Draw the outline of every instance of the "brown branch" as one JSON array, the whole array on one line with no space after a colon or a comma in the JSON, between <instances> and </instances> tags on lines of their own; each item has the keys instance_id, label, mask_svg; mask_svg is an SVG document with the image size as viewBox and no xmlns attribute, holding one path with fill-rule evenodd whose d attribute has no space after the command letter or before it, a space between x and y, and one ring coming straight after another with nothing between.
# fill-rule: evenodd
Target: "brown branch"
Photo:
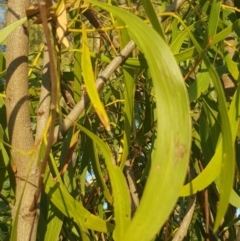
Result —
<instances>
[{"instance_id":1,"label":"brown branch","mask_svg":"<svg viewBox=\"0 0 240 241\"><path fill-rule=\"evenodd\" d=\"M51 95L50 94L51 86L50 65L48 50L45 37L44 36L44 41L45 45L44 50L44 60L43 58L44 63L42 81L40 98L37 111L37 124L35 140L35 144L37 148L35 152L35 160L34 162L36 172L37 170L40 165L39 161L40 163L39 157L40 145L42 140L42 136L46 127L50 112ZM37 204L39 201L39 194L40 196L42 186L38 184L34 197L32 204L30 209L33 210L36 208Z\"/></svg>"},{"instance_id":2,"label":"brown branch","mask_svg":"<svg viewBox=\"0 0 240 241\"><path fill-rule=\"evenodd\" d=\"M104 85L105 82L111 75L122 63L127 57L134 49L136 46L134 42L130 41L118 55L111 62L105 69L97 79L95 83L95 85L98 91L101 90ZM74 121L78 119L79 115L84 112L86 107L89 103L90 101L88 96L87 93L84 93L81 99L76 105L74 108L62 122L60 125L55 128L54 137L54 141L56 141L59 135L60 137L62 133L63 133L68 130L69 127L73 125Z\"/></svg>"},{"instance_id":3,"label":"brown branch","mask_svg":"<svg viewBox=\"0 0 240 241\"><path fill-rule=\"evenodd\" d=\"M208 196L208 190L206 189L201 192L203 195L203 199L204 199L203 203L204 207L203 207L204 209L203 213L204 211L205 223L205 241L210 241L209 236L210 238L209 227L210 220L209 216L210 217L209 213ZM201 173L202 172L204 168L203 167L203 166L200 160L198 161L200 169Z\"/></svg>"},{"instance_id":4,"label":"brown branch","mask_svg":"<svg viewBox=\"0 0 240 241\"><path fill-rule=\"evenodd\" d=\"M208 196L208 189L204 189L203 191L197 193L198 202L199 202L201 210L203 214L203 216L205 220L205 241L212 241L216 240L212 231L210 228L210 210ZM202 164L201 160L198 161L200 171L202 172L204 168ZM211 222L212 224L212 221Z\"/></svg>"},{"instance_id":5,"label":"brown branch","mask_svg":"<svg viewBox=\"0 0 240 241\"><path fill-rule=\"evenodd\" d=\"M48 51L50 64L51 87L51 94L52 102L50 110L51 108L51 121L49 129L48 137L48 141L46 147L43 159L41 165L40 174L39 176L37 189L35 193L33 202L30 210L35 210L38 201L40 196L43 184L44 176L50 151L53 144L54 130L56 116L57 94L57 78L55 62L54 53L53 47L51 42L50 31L48 27L47 11L46 6L48 0L42 1L44 0L39 0L39 4L40 14L43 26L44 34L45 34Z\"/></svg>"},{"instance_id":6,"label":"brown branch","mask_svg":"<svg viewBox=\"0 0 240 241\"><path fill-rule=\"evenodd\" d=\"M97 79L95 83L95 85L98 91L100 91L104 85L105 82L114 72L128 57L132 51L136 48L136 45L132 39L121 51L109 64ZM78 118L85 110L86 106L88 105L90 101L88 96L86 92L82 97L80 101L78 102L74 108L63 121L60 125L55 128L54 137L54 142L56 142L59 136L60 138L69 128ZM187 0L176 0L174 3L169 6L166 10L166 12L170 12L175 11ZM166 20L168 16L165 17L158 20L162 22Z\"/></svg>"}]
</instances>

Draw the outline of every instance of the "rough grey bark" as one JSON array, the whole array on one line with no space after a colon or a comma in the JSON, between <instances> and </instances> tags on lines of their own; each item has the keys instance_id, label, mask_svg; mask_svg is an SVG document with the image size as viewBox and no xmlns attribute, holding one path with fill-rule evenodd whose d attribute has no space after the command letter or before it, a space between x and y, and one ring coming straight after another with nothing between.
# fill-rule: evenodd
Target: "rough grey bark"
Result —
<instances>
[{"instance_id":1,"label":"rough grey bark","mask_svg":"<svg viewBox=\"0 0 240 241\"><path fill-rule=\"evenodd\" d=\"M11 151L12 159L15 171L16 184L15 203L12 210L13 224L17 221L17 241L36 240L36 236L38 216L36 211L30 212L29 210L36 187L37 176L37 172L36 168L30 168L34 159L34 150L33 152L34 142L31 127L29 108L28 83L28 41L27 26L21 26L12 33L11 33L7 39L7 47L6 60L7 70L6 77L7 81L6 90L6 99L7 117L9 132L9 139L11 146ZM24 17L26 9L29 5L29 0L8 0L8 6L7 23L10 24ZM15 215L19 205L21 205L19 215ZM22 195L22 200L20 203L21 197ZM23 190L25 184L25 190Z\"/></svg>"}]
</instances>

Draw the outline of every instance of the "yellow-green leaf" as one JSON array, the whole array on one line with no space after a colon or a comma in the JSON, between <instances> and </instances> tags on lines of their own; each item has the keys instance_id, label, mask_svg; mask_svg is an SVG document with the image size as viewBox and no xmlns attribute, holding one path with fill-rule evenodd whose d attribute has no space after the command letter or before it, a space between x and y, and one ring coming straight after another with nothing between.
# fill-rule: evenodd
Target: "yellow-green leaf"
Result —
<instances>
[{"instance_id":1,"label":"yellow-green leaf","mask_svg":"<svg viewBox=\"0 0 240 241\"><path fill-rule=\"evenodd\" d=\"M82 26L82 72L86 89L86 90L94 108L96 111L102 123L107 131L110 131L109 119L104 107L101 101L97 90L95 86L95 79L93 73L91 60L90 53L88 45L87 33L86 32L85 26L83 23Z\"/></svg>"}]
</instances>

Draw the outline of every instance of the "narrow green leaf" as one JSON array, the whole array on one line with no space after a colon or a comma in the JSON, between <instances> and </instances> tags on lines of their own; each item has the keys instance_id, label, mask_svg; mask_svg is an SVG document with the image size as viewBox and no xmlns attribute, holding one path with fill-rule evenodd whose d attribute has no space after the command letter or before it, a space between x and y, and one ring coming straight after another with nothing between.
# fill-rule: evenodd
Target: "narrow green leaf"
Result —
<instances>
[{"instance_id":1,"label":"narrow green leaf","mask_svg":"<svg viewBox=\"0 0 240 241\"><path fill-rule=\"evenodd\" d=\"M237 81L239 77L239 64L235 62L230 58L229 54L226 54L224 58L225 59L228 70L235 80Z\"/></svg>"},{"instance_id":2,"label":"narrow green leaf","mask_svg":"<svg viewBox=\"0 0 240 241\"><path fill-rule=\"evenodd\" d=\"M208 23L208 34L206 36L205 41L206 46L210 38L214 37L216 33L217 29L219 16L221 5L221 0L213 0L212 3L210 15Z\"/></svg>"},{"instance_id":3,"label":"narrow green leaf","mask_svg":"<svg viewBox=\"0 0 240 241\"><path fill-rule=\"evenodd\" d=\"M171 29L172 29L171 38L171 43L173 43L179 35L180 33L180 31L178 27L178 21L176 19L172 19L172 21L171 26L172 24Z\"/></svg>"},{"instance_id":4,"label":"narrow green leaf","mask_svg":"<svg viewBox=\"0 0 240 241\"><path fill-rule=\"evenodd\" d=\"M240 207L240 198L237 193L236 193L234 189L232 189L230 199L230 201L229 201L231 205L239 209Z\"/></svg>"},{"instance_id":5,"label":"narrow green leaf","mask_svg":"<svg viewBox=\"0 0 240 241\"><path fill-rule=\"evenodd\" d=\"M7 170L7 167L9 163L9 157L2 141L4 140L4 131L1 124L1 120L0 123L0 192L1 192L3 184L5 179L5 175ZM0 113L2 112L1 109L1 103L0 106ZM1 102L1 96L0 98L0 104Z\"/></svg>"},{"instance_id":6,"label":"narrow green leaf","mask_svg":"<svg viewBox=\"0 0 240 241\"><path fill-rule=\"evenodd\" d=\"M239 19L231 25L224 29L220 32L215 35L210 44L210 46L212 46L221 41L225 39L225 37L229 35L230 33L239 28L240 24L240 19ZM194 46L185 50L180 53L177 53L174 55L178 63L194 57L197 55L197 52ZM179 43L175 43L173 47L171 48L175 51L177 50L178 44ZM190 27L186 27L187 32L189 28Z\"/></svg>"},{"instance_id":7,"label":"narrow green leaf","mask_svg":"<svg viewBox=\"0 0 240 241\"><path fill-rule=\"evenodd\" d=\"M0 123L0 192L2 190L3 184L5 180L5 176L8 164L9 164L9 157L2 142L1 141L2 139L3 141L4 132Z\"/></svg>"},{"instance_id":8,"label":"narrow green leaf","mask_svg":"<svg viewBox=\"0 0 240 241\"><path fill-rule=\"evenodd\" d=\"M113 225L94 215L84 208L80 202L78 202L69 194L61 180L61 178L57 178L57 181L53 181L52 177L51 177L49 172L45 175L44 182L45 191L52 203L66 216L74 220L77 225L87 228L95 230L101 232L111 232L114 226ZM55 165L53 160L51 164Z\"/></svg>"},{"instance_id":9,"label":"narrow green leaf","mask_svg":"<svg viewBox=\"0 0 240 241\"><path fill-rule=\"evenodd\" d=\"M0 78L1 78L5 75L6 71L5 67L6 63L5 57L3 53L1 51L0 53Z\"/></svg>"},{"instance_id":10,"label":"narrow green leaf","mask_svg":"<svg viewBox=\"0 0 240 241\"><path fill-rule=\"evenodd\" d=\"M215 69L209 60L205 52L201 47L191 32L189 30L189 35L196 49L203 60L205 64L208 69L209 74L215 87L218 98L220 117L221 115L221 126L223 139L222 144L223 149L220 177L221 175L220 196L220 200L217 215L214 226L214 231L219 226L222 219L227 209L232 187L234 175L234 151L232 141L232 136L230 126L225 99L225 96L222 87L221 82ZM211 23L211 27L209 27L209 34L208 45L212 44L211 43L212 34L214 34L216 30L216 27L214 23ZM218 4L220 4L218 0L218 2L214 1L216 5L216 12L212 9L213 15L216 18L216 13L219 12L219 8ZM177 17L181 22L186 29L187 28L180 18ZM213 19L210 21L216 21L216 19Z\"/></svg>"},{"instance_id":11,"label":"narrow green leaf","mask_svg":"<svg viewBox=\"0 0 240 241\"><path fill-rule=\"evenodd\" d=\"M214 226L214 231L219 226L222 219L227 209L234 177L234 153L232 141L232 138L229 119L227 113L227 108L225 102L225 98L221 83L215 69L214 68L203 51L200 47L196 41L195 45L200 54L202 54L203 59L207 67L212 80L216 89L219 105L219 109L221 117L221 124L223 140L222 144L223 146L223 151L221 167L221 174L220 199L217 215Z\"/></svg>"},{"instance_id":12,"label":"narrow green leaf","mask_svg":"<svg viewBox=\"0 0 240 241\"><path fill-rule=\"evenodd\" d=\"M194 47L190 47L192 48L189 48L185 50L180 53L174 55L174 58L175 56L177 62L179 63L186 60L190 59L197 56L197 52L195 48Z\"/></svg>"},{"instance_id":13,"label":"narrow green leaf","mask_svg":"<svg viewBox=\"0 0 240 241\"><path fill-rule=\"evenodd\" d=\"M148 63L154 86L157 105L156 111L158 120L157 127L157 138L154 144L151 167L143 195L141 199L140 204L132 220L127 229L120 230L124 235L115 236L116 241L121 240L128 241L151 240L164 223L171 211L178 197L176 191L180 189L185 177L189 158L191 137L191 126L187 94L182 76L178 66L171 52L165 42L154 29L150 27L138 18L127 12L121 9L110 6L91 0L89 2L93 3L114 14L125 22L129 26L128 30L132 38L143 53ZM162 196L164 192L164 202L162 202ZM116 217L116 228L118 225L118 221ZM157 209L160 215L155 214ZM114 200L119 197L114 195ZM175 170L177 169L178 171L177 176Z\"/></svg>"},{"instance_id":14,"label":"narrow green leaf","mask_svg":"<svg viewBox=\"0 0 240 241\"><path fill-rule=\"evenodd\" d=\"M110 193L104 180L103 175L101 171L101 167L100 166L96 147L92 140L89 140L88 149L90 157L92 164L93 170L98 184L103 192L104 196L109 203L111 204L113 203L113 199Z\"/></svg>"},{"instance_id":15,"label":"narrow green leaf","mask_svg":"<svg viewBox=\"0 0 240 241\"><path fill-rule=\"evenodd\" d=\"M129 225L130 220L131 216L130 203L131 202L126 181L124 176L119 166L114 165L115 160L113 158L111 151L107 145L98 137L94 134L85 128L81 126L81 130L91 138L95 144L97 144L101 151L104 157L109 173L112 189L114 200L113 204L114 206L114 212L116 225L113 236L115 240L121 240L121 238L124 234L124 230L126 230Z\"/></svg>"},{"instance_id":16,"label":"narrow green leaf","mask_svg":"<svg viewBox=\"0 0 240 241\"><path fill-rule=\"evenodd\" d=\"M129 153L131 131L133 123L133 119L134 99L135 87L134 72L132 68L123 67L124 83L125 87L124 92L124 111L123 109L124 117L124 132L123 143L121 143L123 146L123 151L121 161L121 169L123 169ZM121 29L121 38L120 45L122 49L130 40L130 38L127 29L123 29L122 31ZM118 19L119 25L123 25L125 23L120 19ZM131 54L130 57L132 56Z\"/></svg>"},{"instance_id":17,"label":"narrow green leaf","mask_svg":"<svg viewBox=\"0 0 240 241\"><path fill-rule=\"evenodd\" d=\"M190 196L197 193L199 191L200 191L204 189L212 183L220 173L220 168L221 164L220 162L222 154L222 141L220 141L220 142L217 149L215 154L209 163L203 171L194 179L189 183L183 186L181 190L179 195L182 196Z\"/></svg>"},{"instance_id":18,"label":"narrow green leaf","mask_svg":"<svg viewBox=\"0 0 240 241\"><path fill-rule=\"evenodd\" d=\"M240 23L240 19L236 21L235 22L224 29L218 33L216 33L212 42L211 45L213 45L223 40L231 33L239 29Z\"/></svg>"},{"instance_id":19,"label":"narrow green leaf","mask_svg":"<svg viewBox=\"0 0 240 241\"><path fill-rule=\"evenodd\" d=\"M46 232L44 237L44 241L49 241L58 240L61 230L63 222L63 216L60 212L54 205L50 204L49 203L48 210L48 214L47 227Z\"/></svg>"},{"instance_id":20,"label":"narrow green leaf","mask_svg":"<svg viewBox=\"0 0 240 241\"><path fill-rule=\"evenodd\" d=\"M1 30L0 31L0 43L1 43L6 39L9 34L10 34L17 28L27 21L27 18L25 17L9 25Z\"/></svg>"},{"instance_id":21,"label":"narrow green leaf","mask_svg":"<svg viewBox=\"0 0 240 241\"><path fill-rule=\"evenodd\" d=\"M236 193L234 189L232 189L231 192L229 203L233 206L237 208L240 208L240 198L238 194ZM215 182L217 185L218 187L220 183L220 181L219 177L217 177Z\"/></svg>"},{"instance_id":22,"label":"narrow green leaf","mask_svg":"<svg viewBox=\"0 0 240 241\"><path fill-rule=\"evenodd\" d=\"M82 45L82 72L84 79L85 86L89 97L93 106L97 113L99 118L107 131L110 131L109 119L104 107L100 99L99 94L95 86L95 79L93 73L92 66L88 44L87 36L85 26L86 25L82 24L82 31L83 29L82 36L83 40Z\"/></svg>"},{"instance_id":23,"label":"narrow green leaf","mask_svg":"<svg viewBox=\"0 0 240 241\"><path fill-rule=\"evenodd\" d=\"M202 190L208 186L219 176L221 167L221 158L223 154L223 152L222 137L220 137L219 143L214 155L209 163L203 171L193 180L189 183L182 187L181 191L180 192L180 196L189 196L198 192ZM233 144L235 140L236 135L238 128L239 121L240 117L238 113L237 106L238 106L240 90L240 86L239 85L235 93L229 109L228 115L229 117L232 136L231 144Z\"/></svg>"},{"instance_id":24,"label":"narrow green leaf","mask_svg":"<svg viewBox=\"0 0 240 241\"><path fill-rule=\"evenodd\" d=\"M189 31L192 31L193 30L195 26L198 22L195 23L188 27L188 29L184 29L176 38L172 43L170 46L170 48L173 54L178 54L182 45L184 41L187 37L189 35Z\"/></svg>"},{"instance_id":25,"label":"narrow green leaf","mask_svg":"<svg viewBox=\"0 0 240 241\"><path fill-rule=\"evenodd\" d=\"M74 99L76 103L80 100L81 96L81 87L82 81L81 62L81 54L79 51L81 45L80 43L81 35L80 33L76 33L74 36L74 49L79 50L74 52L74 92ZM68 14L70 15L72 19L76 19L76 14L78 14L78 11L73 11ZM80 21L75 21L75 28L78 29L82 26L81 25ZM78 20L80 20L79 18Z\"/></svg>"},{"instance_id":26,"label":"narrow green leaf","mask_svg":"<svg viewBox=\"0 0 240 241\"><path fill-rule=\"evenodd\" d=\"M67 132L64 138L63 144L61 149L61 153L59 161L61 165L61 169L65 163L67 159L68 151L70 147L71 140L73 136L73 128L70 128Z\"/></svg>"},{"instance_id":27,"label":"narrow green leaf","mask_svg":"<svg viewBox=\"0 0 240 241\"><path fill-rule=\"evenodd\" d=\"M210 79L209 74L206 67L204 63L203 64L200 71L199 72L196 79L190 86L188 89L189 99L190 102L192 102L199 98L204 91L206 91L209 86L210 82Z\"/></svg>"},{"instance_id":28,"label":"narrow green leaf","mask_svg":"<svg viewBox=\"0 0 240 241\"><path fill-rule=\"evenodd\" d=\"M151 24L153 27L164 40L166 40L165 38L165 34L162 28L155 11L151 1L149 0L141 0L142 4L147 15L151 23Z\"/></svg>"}]
</instances>

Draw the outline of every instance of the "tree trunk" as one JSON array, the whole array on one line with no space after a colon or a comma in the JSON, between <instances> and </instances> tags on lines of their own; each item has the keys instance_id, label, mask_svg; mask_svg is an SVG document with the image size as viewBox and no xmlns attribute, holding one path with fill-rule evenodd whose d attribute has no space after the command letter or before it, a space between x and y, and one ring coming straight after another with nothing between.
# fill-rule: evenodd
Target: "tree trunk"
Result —
<instances>
[{"instance_id":1,"label":"tree trunk","mask_svg":"<svg viewBox=\"0 0 240 241\"><path fill-rule=\"evenodd\" d=\"M6 99L7 117L9 132L9 139L11 146L11 154L15 173L16 183L15 204L12 210L13 224L17 225L17 241L36 240L37 227L39 214L36 211L30 212L29 209L32 202L36 187L38 176L35 163L33 163L34 157L34 150L33 152L34 142L31 127L29 108L28 83L28 31L26 26L21 26L11 33L7 39L7 51L6 56L7 72L6 77L7 81L6 94ZM10 24L24 17L26 9L29 5L29 0L8 0L8 7L7 22ZM19 205L20 205L19 214L16 216ZM25 184L26 184L25 189L23 189Z\"/></svg>"}]
</instances>

